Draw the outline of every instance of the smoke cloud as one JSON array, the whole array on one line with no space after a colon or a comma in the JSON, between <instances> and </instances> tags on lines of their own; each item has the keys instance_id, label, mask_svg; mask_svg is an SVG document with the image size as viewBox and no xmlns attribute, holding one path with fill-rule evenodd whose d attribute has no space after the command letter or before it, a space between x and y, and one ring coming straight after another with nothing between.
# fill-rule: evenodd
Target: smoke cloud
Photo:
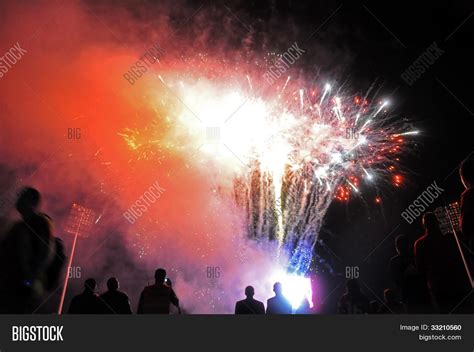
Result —
<instances>
[{"instance_id":1,"label":"smoke cloud","mask_svg":"<svg viewBox=\"0 0 474 352\"><path fill-rule=\"evenodd\" d=\"M81 268L81 278L71 279L66 303L79 291L85 278L92 276L99 281L99 290L105 290L105 280L112 275L118 277L124 290L130 294L134 310L142 287L152 282L154 268L165 267L185 310L194 313L231 313L235 299L240 299L247 284L255 285L257 298L264 299L270 295L272 282L264 278L275 269L274 258L268 255L269 251L244 238L241 211L228 196L231 186L229 174L214 165L193 162L196 151L180 148L173 122L158 103L165 89L157 76L167 72L193 72L194 77L202 75L211 80L222 72L233 70L236 75L247 75L250 63L265 73L264 53L280 47L284 51L294 40L287 39L298 34L294 23L285 23L285 35L263 36L263 22L247 23L239 19L240 13L231 14L224 8L208 5L203 8L194 7L182 1L164 1L157 5L134 2L119 6L115 2L55 1L29 3L6 1L0 5L0 51L4 53L17 43L25 50L20 60L10 67L0 80L0 104L2 112L0 123L0 161L3 210L11 209L15 191L23 185L33 185L43 193L43 210L55 220L56 235L64 239L68 252L73 239L64 230L72 203L77 203L93 210L96 220L89 232L80 237L73 266ZM156 182L163 190L159 198L145 206L133 224L122 215ZM142 146L138 140L124 140L123 135L134 131L142 134L153 133L154 139L167 142ZM157 45L163 49L158 60L142 59L144 54ZM124 76L134 65L135 79L133 84ZM57 293L44 306L52 308L57 302ZM274 28L282 25L271 19L266 26ZM11 220L16 216L11 210L2 216ZM332 61L320 54L323 63Z\"/></svg>"}]
</instances>

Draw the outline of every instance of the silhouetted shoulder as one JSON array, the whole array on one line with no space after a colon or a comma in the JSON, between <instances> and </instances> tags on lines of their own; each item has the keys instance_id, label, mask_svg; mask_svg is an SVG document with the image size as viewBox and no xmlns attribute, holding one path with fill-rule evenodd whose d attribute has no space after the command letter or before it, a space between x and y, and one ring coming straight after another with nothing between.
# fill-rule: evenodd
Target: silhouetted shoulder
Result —
<instances>
[{"instance_id":1,"label":"silhouetted shoulder","mask_svg":"<svg viewBox=\"0 0 474 352\"><path fill-rule=\"evenodd\" d=\"M239 300L241 301L237 301L235 305L235 314L241 314L243 310L243 306L244 300Z\"/></svg>"},{"instance_id":2,"label":"silhouetted shoulder","mask_svg":"<svg viewBox=\"0 0 474 352\"><path fill-rule=\"evenodd\" d=\"M154 290L155 286L156 285L152 285L148 286L145 286L143 290L143 292L149 292Z\"/></svg>"},{"instance_id":3,"label":"silhouetted shoulder","mask_svg":"<svg viewBox=\"0 0 474 352\"><path fill-rule=\"evenodd\" d=\"M415 241L414 246L415 253L421 249L424 245L427 239L427 236L425 235L423 235Z\"/></svg>"},{"instance_id":4,"label":"silhouetted shoulder","mask_svg":"<svg viewBox=\"0 0 474 352\"><path fill-rule=\"evenodd\" d=\"M266 313L265 312L265 307L263 303L264 302L256 301L257 305L259 309L259 313L262 314Z\"/></svg>"},{"instance_id":5,"label":"silhouetted shoulder","mask_svg":"<svg viewBox=\"0 0 474 352\"><path fill-rule=\"evenodd\" d=\"M267 300L267 307L266 312L267 314L271 314L275 313L276 297L272 297Z\"/></svg>"},{"instance_id":6,"label":"silhouetted shoulder","mask_svg":"<svg viewBox=\"0 0 474 352\"><path fill-rule=\"evenodd\" d=\"M463 200L470 201L474 201L474 188L471 188L467 189L462 193L461 198Z\"/></svg>"}]
</instances>

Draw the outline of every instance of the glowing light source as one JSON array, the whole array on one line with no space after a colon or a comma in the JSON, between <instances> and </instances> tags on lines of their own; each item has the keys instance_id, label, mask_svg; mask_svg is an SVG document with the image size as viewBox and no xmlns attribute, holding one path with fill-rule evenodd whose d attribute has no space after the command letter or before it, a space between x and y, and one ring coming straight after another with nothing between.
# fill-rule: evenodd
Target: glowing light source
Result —
<instances>
[{"instance_id":1,"label":"glowing light source","mask_svg":"<svg viewBox=\"0 0 474 352\"><path fill-rule=\"evenodd\" d=\"M312 298L313 292L312 294L311 278L296 274L288 273L282 270L275 272L271 277L272 282L281 282L283 290L283 294L290 303L294 310L298 309L306 299L306 301L311 309L314 305Z\"/></svg>"}]
</instances>

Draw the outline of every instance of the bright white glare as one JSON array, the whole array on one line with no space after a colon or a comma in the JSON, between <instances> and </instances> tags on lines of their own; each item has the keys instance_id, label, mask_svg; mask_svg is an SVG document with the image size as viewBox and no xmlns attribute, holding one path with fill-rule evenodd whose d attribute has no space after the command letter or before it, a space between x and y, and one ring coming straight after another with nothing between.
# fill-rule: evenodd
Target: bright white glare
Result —
<instances>
[{"instance_id":1,"label":"bright white glare","mask_svg":"<svg viewBox=\"0 0 474 352\"><path fill-rule=\"evenodd\" d=\"M406 135L415 135L419 134L419 131L415 130L413 131L406 132L404 133L399 134L403 136Z\"/></svg>"},{"instance_id":2,"label":"bright white glare","mask_svg":"<svg viewBox=\"0 0 474 352\"><path fill-rule=\"evenodd\" d=\"M279 282L282 284L283 294L292 306L293 310L298 309L305 299L306 299L311 309L313 307L311 282L310 278L301 275L295 274L291 274L282 270L275 273L272 277L272 282Z\"/></svg>"}]
</instances>

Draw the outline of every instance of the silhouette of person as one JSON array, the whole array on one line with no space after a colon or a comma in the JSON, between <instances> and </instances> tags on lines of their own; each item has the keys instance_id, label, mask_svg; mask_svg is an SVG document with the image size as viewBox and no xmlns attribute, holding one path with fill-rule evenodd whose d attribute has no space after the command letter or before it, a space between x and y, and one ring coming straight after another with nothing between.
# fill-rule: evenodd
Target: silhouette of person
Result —
<instances>
[{"instance_id":1,"label":"silhouette of person","mask_svg":"<svg viewBox=\"0 0 474 352\"><path fill-rule=\"evenodd\" d=\"M84 287L84 291L80 294L75 296L72 300L69 309L68 314L100 314L104 312L103 304L100 299L98 295L95 291L97 287L96 281L92 278L88 278L85 282Z\"/></svg>"},{"instance_id":2,"label":"silhouette of person","mask_svg":"<svg viewBox=\"0 0 474 352\"><path fill-rule=\"evenodd\" d=\"M434 213L427 212L423 215L422 222L426 233L415 242L415 258L417 267L420 272L425 275L428 287L440 313L448 313L459 304L470 291L471 287L466 274L453 234L443 235L439 227L438 221Z\"/></svg>"},{"instance_id":3,"label":"silhouette of person","mask_svg":"<svg viewBox=\"0 0 474 352\"><path fill-rule=\"evenodd\" d=\"M119 281L114 277L108 279L107 286L108 290L100 296L100 298L104 306L104 312L107 314L132 314L129 298L124 292L119 291Z\"/></svg>"},{"instance_id":4,"label":"silhouette of person","mask_svg":"<svg viewBox=\"0 0 474 352\"><path fill-rule=\"evenodd\" d=\"M405 310L402 303L397 300L396 297L395 292L391 289L385 289L384 292L384 303L380 308L380 314L401 314L405 313Z\"/></svg>"},{"instance_id":5,"label":"silhouette of person","mask_svg":"<svg viewBox=\"0 0 474 352\"><path fill-rule=\"evenodd\" d=\"M474 246L474 158L468 158L461 164L460 171L461 180L466 190L461 194L461 204L460 225L463 236L463 241L467 242L470 248L470 257L469 253L465 253L465 256L470 259L470 263L471 273L474 268Z\"/></svg>"},{"instance_id":6,"label":"silhouette of person","mask_svg":"<svg viewBox=\"0 0 474 352\"><path fill-rule=\"evenodd\" d=\"M11 313L31 313L36 310L46 291L51 287L49 274L50 266L59 258L55 258L57 242L52 234L53 230L52 220L48 216L40 212L41 196L35 188L27 187L21 190L15 205L22 218L20 221L15 222L2 243L0 253L0 263L2 270L0 277L0 287L2 287L2 296L7 298L2 300L0 311ZM63 256L59 265L62 266Z\"/></svg>"},{"instance_id":7,"label":"silhouette of person","mask_svg":"<svg viewBox=\"0 0 474 352\"><path fill-rule=\"evenodd\" d=\"M275 296L267 300L267 305L266 314L292 314L292 306L288 301L283 295L283 291L281 282L276 282L273 287L273 289Z\"/></svg>"},{"instance_id":8,"label":"silhouette of person","mask_svg":"<svg viewBox=\"0 0 474 352\"><path fill-rule=\"evenodd\" d=\"M310 304L308 300L309 299L304 298L297 309L296 308L295 314L312 314Z\"/></svg>"},{"instance_id":9,"label":"silhouette of person","mask_svg":"<svg viewBox=\"0 0 474 352\"><path fill-rule=\"evenodd\" d=\"M370 303L367 297L361 292L359 283L358 283L357 279L349 279L346 284L346 293L341 296L338 306L337 313L342 314L368 314L369 310Z\"/></svg>"},{"instance_id":10,"label":"silhouette of person","mask_svg":"<svg viewBox=\"0 0 474 352\"><path fill-rule=\"evenodd\" d=\"M263 303L253 298L255 293L253 286L247 286L245 289L245 293L246 299L236 302L235 309L235 314L265 314L265 309Z\"/></svg>"},{"instance_id":11,"label":"silhouette of person","mask_svg":"<svg viewBox=\"0 0 474 352\"><path fill-rule=\"evenodd\" d=\"M427 313L431 312L429 293L424 276L416 269L415 258L413 252L413 247L411 247L407 236L403 235L399 235L395 240L395 244L397 255L391 258L390 263L390 271L392 279L395 284L400 290L402 301L406 306L407 312L416 314Z\"/></svg>"},{"instance_id":12,"label":"silhouette of person","mask_svg":"<svg viewBox=\"0 0 474 352\"><path fill-rule=\"evenodd\" d=\"M166 270L160 268L155 271L155 284L145 287L141 294L138 305L137 314L170 314L170 304L174 305L178 308L178 312L181 313L178 299L173 289L169 285L165 283L166 275Z\"/></svg>"}]
</instances>

